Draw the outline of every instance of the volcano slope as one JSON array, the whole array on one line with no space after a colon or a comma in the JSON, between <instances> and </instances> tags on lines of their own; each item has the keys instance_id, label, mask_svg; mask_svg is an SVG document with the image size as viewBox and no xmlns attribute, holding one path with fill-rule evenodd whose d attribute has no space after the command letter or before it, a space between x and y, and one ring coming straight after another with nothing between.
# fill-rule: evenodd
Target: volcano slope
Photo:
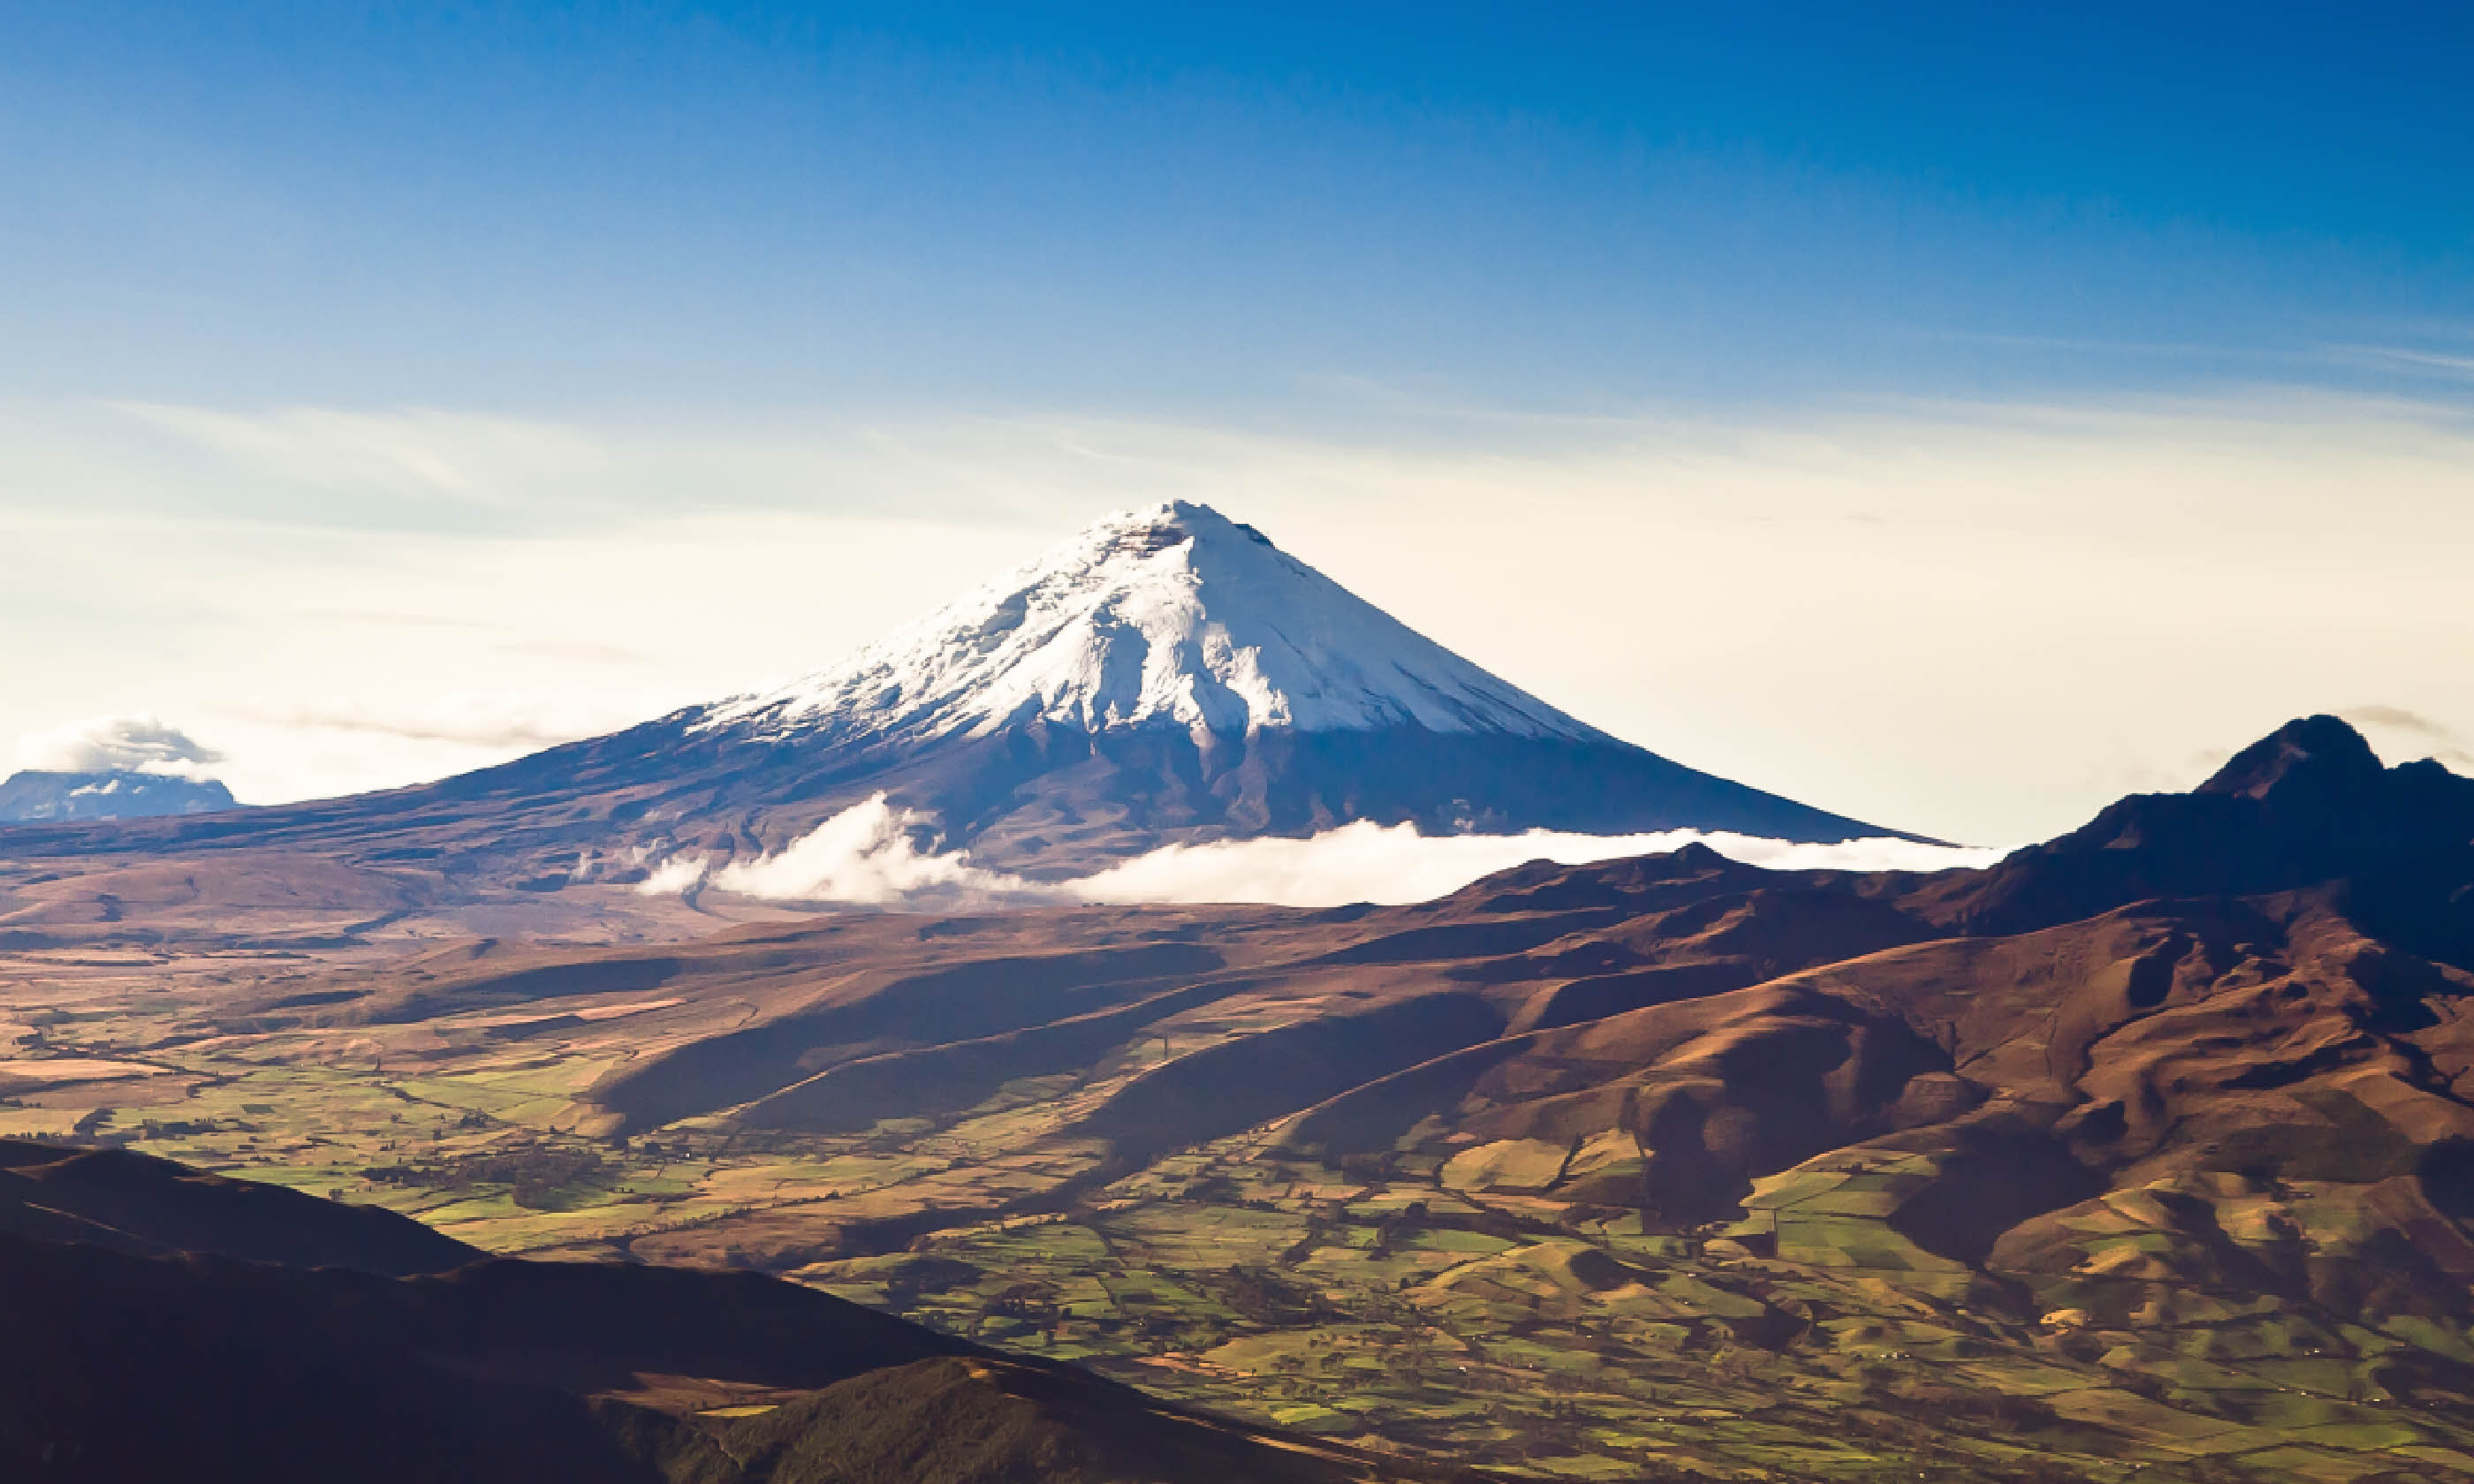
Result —
<instances>
[{"instance_id":1,"label":"volcano slope","mask_svg":"<svg viewBox=\"0 0 2474 1484\"><path fill-rule=\"evenodd\" d=\"M759 1268L933 1326L1293 1429L1547 1475L1631 1477L1658 1469L1772 1478L2474 1479L2474 784L2429 763L2386 769L2341 722L2314 717L2264 739L2192 795L2137 797L1988 871L1919 875L1762 872L1698 850L1586 867L1529 866L1406 909L1103 909L945 919L877 913L755 926L664 948L469 944L390 965L25 962L13 1000L46 988L14 1113L394 1209L490 1251Z\"/></svg>"}]
</instances>

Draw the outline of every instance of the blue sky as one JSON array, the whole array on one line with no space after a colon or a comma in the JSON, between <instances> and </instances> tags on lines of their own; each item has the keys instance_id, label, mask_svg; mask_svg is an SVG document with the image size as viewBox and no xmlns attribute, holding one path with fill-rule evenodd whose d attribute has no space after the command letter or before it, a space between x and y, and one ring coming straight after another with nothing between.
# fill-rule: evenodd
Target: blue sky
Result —
<instances>
[{"instance_id":1,"label":"blue sky","mask_svg":"<svg viewBox=\"0 0 2474 1484\"><path fill-rule=\"evenodd\" d=\"M2474 13L2458 5L1000 7L133 5L12 6L0 21L0 185L17 206L0 236L8 385L117 396L450 401L544 410L651 405L1087 405L1310 414L1351 376L1464 399L1621 409L1648 400L1793 401L1852 392L1955 395L2305 379L2389 388L2430 380L2434 368L2364 350L2463 354L2474 298Z\"/></svg>"},{"instance_id":2,"label":"blue sky","mask_svg":"<svg viewBox=\"0 0 2474 1484\"><path fill-rule=\"evenodd\" d=\"M2474 546L2474 12L2461 5L964 6L124 4L0 4L0 735L145 709L221 737L245 798L396 782L825 658L1117 503L1207 496L1547 699L1682 759L1888 824L1987 842L2063 828L2122 786L2169 786L2299 708L2401 715L2383 746L2464 751L2474 730L2473 633L2446 597ZM806 563L779 593L729 589L785 552ZM728 607L725 640L671 610ZM1676 593L1655 643L1629 626ZM2260 620L2243 595L2301 592ZM1755 594L1760 622L1710 618ZM1585 547L1637 542L1628 567Z\"/></svg>"}]
</instances>

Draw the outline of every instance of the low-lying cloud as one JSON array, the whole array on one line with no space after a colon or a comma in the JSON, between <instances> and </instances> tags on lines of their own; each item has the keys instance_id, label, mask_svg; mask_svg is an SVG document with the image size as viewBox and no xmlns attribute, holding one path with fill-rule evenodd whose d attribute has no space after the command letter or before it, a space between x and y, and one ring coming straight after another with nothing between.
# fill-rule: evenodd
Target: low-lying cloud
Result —
<instances>
[{"instance_id":1,"label":"low-lying cloud","mask_svg":"<svg viewBox=\"0 0 2474 1484\"><path fill-rule=\"evenodd\" d=\"M1043 889L1021 878L970 865L966 852L934 853L921 851L915 838L929 821L917 811L891 806L883 793L836 815L778 852L724 867L711 875L711 886L762 898L888 903L913 898L988 898L1042 895Z\"/></svg>"},{"instance_id":2,"label":"low-lying cloud","mask_svg":"<svg viewBox=\"0 0 2474 1484\"><path fill-rule=\"evenodd\" d=\"M222 754L151 714L124 714L90 718L22 737L15 750L16 767L28 771L68 773L134 772L189 777L206 765L223 761Z\"/></svg>"},{"instance_id":3,"label":"low-lying cloud","mask_svg":"<svg viewBox=\"0 0 2474 1484\"><path fill-rule=\"evenodd\" d=\"M921 849L928 817L891 804L882 793L837 815L781 850L753 860L715 867L674 856L639 888L649 895L668 895L703 887L771 900L926 906L1249 902L1318 908L1354 902L1409 903L1445 895L1488 874L1539 859L1573 864L1674 850L1696 842L1744 863L1779 870L1924 871L1990 865L2005 851L1878 838L1814 845L1691 829L1611 837L1540 830L1517 835L1423 836L1412 826L1359 822L1305 839L1273 837L1165 847L1090 875L1064 882L1038 882L973 864L967 852Z\"/></svg>"},{"instance_id":4,"label":"low-lying cloud","mask_svg":"<svg viewBox=\"0 0 2474 1484\"><path fill-rule=\"evenodd\" d=\"M1539 859L1573 864L1672 851L1697 842L1738 861L1777 870L1924 871L1991 864L2004 851L1927 845L1886 837L1811 844L1688 829L1613 837L1539 830L1516 835L1422 835L1410 824L1386 826L1362 821L1305 839L1272 837L1162 848L1069 885L1081 899L1096 902L1253 901L1322 907L1358 901L1406 903L1438 898L1486 875Z\"/></svg>"}]
</instances>

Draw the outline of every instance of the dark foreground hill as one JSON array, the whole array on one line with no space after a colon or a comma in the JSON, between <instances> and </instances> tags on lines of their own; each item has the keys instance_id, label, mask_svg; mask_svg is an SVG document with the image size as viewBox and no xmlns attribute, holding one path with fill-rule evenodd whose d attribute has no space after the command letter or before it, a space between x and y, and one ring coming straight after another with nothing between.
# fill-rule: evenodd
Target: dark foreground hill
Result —
<instances>
[{"instance_id":1,"label":"dark foreground hill","mask_svg":"<svg viewBox=\"0 0 2474 1484\"><path fill-rule=\"evenodd\" d=\"M82 1243L142 1256L211 1256L304 1268L342 1267L387 1276L444 1272L479 1259L485 1255L407 1218L382 1210L324 1201L276 1186L193 1171L172 1161L123 1150L68 1148L0 1138L0 1233L35 1241Z\"/></svg>"},{"instance_id":2,"label":"dark foreground hill","mask_svg":"<svg viewBox=\"0 0 2474 1484\"><path fill-rule=\"evenodd\" d=\"M1 1232L0 1478L128 1484L142 1480L564 1484L926 1484L930 1481L1323 1481L1444 1477L1333 1446L1244 1428L1176 1409L1065 1366L1017 1359L761 1276L614 1265L476 1260L449 1272L393 1278L330 1264L363 1255L400 1266L409 1247L393 1217L181 1172L164 1163L0 1141L0 1161L41 1188L12 1191L15 1215L45 1210L50 1191L85 1212L37 1236L22 1219ZM279 1261L133 1255L121 1234L135 1229L157 1249L180 1233ZM428 1257L467 1256L440 1237Z\"/></svg>"}]
</instances>

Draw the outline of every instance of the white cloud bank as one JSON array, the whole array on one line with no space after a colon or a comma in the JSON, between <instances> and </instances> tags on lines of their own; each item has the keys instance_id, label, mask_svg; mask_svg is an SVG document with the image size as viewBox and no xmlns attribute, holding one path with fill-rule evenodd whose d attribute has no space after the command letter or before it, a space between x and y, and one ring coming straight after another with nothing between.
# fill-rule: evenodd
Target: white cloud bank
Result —
<instances>
[{"instance_id":1,"label":"white cloud bank","mask_svg":"<svg viewBox=\"0 0 2474 1484\"><path fill-rule=\"evenodd\" d=\"M1268 838L1165 847L1069 885L1081 899L1096 902L1251 901L1322 907L1358 901L1407 903L1438 898L1491 874L1542 858L1566 865L1670 851L1697 842L1738 861L1776 870L1926 871L1991 865L2004 850L1926 845L1887 837L1811 844L1687 829L1643 834L1604 836L1539 830L1509 836L1468 835L1424 836L1409 824L1387 826L1362 821L1306 839Z\"/></svg>"},{"instance_id":2,"label":"white cloud bank","mask_svg":"<svg viewBox=\"0 0 2474 1484\"><path fill-rule=\"evenodd\" d=\"M1443 896L1488 874L1538 859L1572 864L1674 850L1696 842L1748 864L1782 870L1925 871L1989 865L2006 852L2000 850L1938 846L1883 838L1813 845L1692 829L1610 837L1539 830L1512 836L1424 836L1410 825L1353 824L1305 839L1274 838L1167 846L1087 877L1044 884L972 864L966 851L940 852L918 846L927 816L892 805L880 794L837 815L776 853L716 868L686 858L670 859L638 889L651 896L708 887L770 900L934 906L964 904L1255 902L1313 908L1356 902L1409 903Z\"/></svg>"},{"instance_id":3,"label":"white cloud bank","mask_svg":"<svg viewBox=\"0 0 2474 1484\"><path fill-rule=\"evenodd\" d=\"M712 875L710 883L721 889L763 898L889 903L914 898L986 898L1045 896L1045 889L1017 877L971 866L966 852L932 853L920 851L914 835L928 821L915 810L893 808L882 793L835 816L778 852L723 868ZM664 877L658 872L647 888Z\"/></svg>"},{"instance_id":4,"label":"white cloud bank","mask_svg":"<svg viewBox=\"0 0 2474 1484\"><path fill-rule=\"evenodd\" d=\"M223 755L151 714L97 716L22 737L16 749L16 765L20 770L63 773L136 772L193 778L202 766L221 761Z\"/></svg>"}]
</instances>

